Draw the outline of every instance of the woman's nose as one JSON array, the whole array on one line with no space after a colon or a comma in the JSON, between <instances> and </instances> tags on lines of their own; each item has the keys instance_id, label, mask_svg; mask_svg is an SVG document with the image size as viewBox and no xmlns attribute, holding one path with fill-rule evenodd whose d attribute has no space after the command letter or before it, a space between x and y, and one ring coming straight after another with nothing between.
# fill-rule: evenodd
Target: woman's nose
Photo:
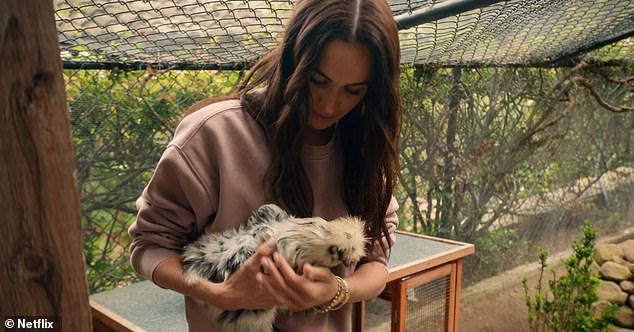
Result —
<instances>
[{"instance_id":1,"label":"woman's nose","mask_svg":"<svg viewBox=\"0 0 634 332\"><path fill-rule=\"evenodd\" d=\"M323 97L322 100L322 107L321 112L325 115L332 115L336 114L337 104L337 99L336 94L332 93L333 94L328 94Z\"/></svg>"}]
</instances>

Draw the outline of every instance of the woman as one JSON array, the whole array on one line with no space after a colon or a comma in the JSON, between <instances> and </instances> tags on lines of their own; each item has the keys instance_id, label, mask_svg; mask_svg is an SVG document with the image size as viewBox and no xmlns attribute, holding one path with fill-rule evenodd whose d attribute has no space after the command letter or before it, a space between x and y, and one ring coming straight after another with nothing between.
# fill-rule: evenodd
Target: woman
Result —
<instances>
[{"instance_id":1,"label":"woman","mask_svg":"<svg viewBox=\"0 0 634 332\"><path fill-rule=\"evenodd\" d=\"M153 177L137 202L140 214L129 230L132 237L131 262L135 270L161 287L172 289L185 295L189 331L220 331L208 315L206 308L195 299L229 310L244 309L269 309L275 306L289 306L291 313L276 318L275 329L282 331L347 331L351 329L351 303L375 297L383 290L387 276L387 258L397 224L396 211L398 207L392 196L398 168L398 139L401 122L401 112L398 89L399 63L398 31L388 4L383 0L302 0L296 4L279 47L255 64L236 96L200 102L192 108L196 111L184 118L158 164ZM318 216L328 220L344 215L356 215L365 220L367 235L372 238L368 257L354 266L331 269L306 265L301 275L296 274L275 252L275 243L264 243L246 264L222 283L201 282L189 287L184 284L179 253L183 246L204 232L216 232L237 226L246 220L252 210L266 202L275 202L297 217ZM340 286L334 275L342 276L350 296L347 303L336 303L337 310L312 310L332 302Z\"/></svg>"}]
</instances>

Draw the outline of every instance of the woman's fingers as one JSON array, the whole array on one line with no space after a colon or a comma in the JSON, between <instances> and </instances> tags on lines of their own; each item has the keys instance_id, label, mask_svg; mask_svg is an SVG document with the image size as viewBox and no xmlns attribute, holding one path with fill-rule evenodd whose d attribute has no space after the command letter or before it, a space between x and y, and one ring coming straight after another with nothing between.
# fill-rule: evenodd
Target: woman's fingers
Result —
<instances>
[{"instance_id":1,"label":"woman's fingers","mask_svg":"<svg viewBox=\"0 0 634 332\"><path fill-rule=\"evenodd\" d=\"M269 278L271 282L275 284L275 286L281 290L285 287L286 283L281 273L274 262L268 257L262 257L261 264L265 273Z\"/></svg>"},{"instance_id":2,"label":"woman's fingers","mask_svg":"<svg viewBox=\"0 0 634 332\"><path fill-rule=\"evenodd\" d=\"M331 281L333 277L332 273L329 269L322 267L317 266L313 266L309 264L305 264L303 268L303 272L305 277L311 281L322 282L327 282Z\"/></svg>"},{"instance_id":3,"label":"woman's fingers","mask_svg":"<svg viewBox=\"0 0 634 332\"><path fill-rule=\"evenodd\" d=\"M269 240L258 247L253 255L246 260L238 270L233 273L225 282L232 291L241 294L239 297L239 303L234 304L239 308L244 309L269 309L287 302L284 292L278 289L285 287L276 281L269 280L269 276L264 275L263 272L271 273L270 265L276 269L270 258L270 257L276 249L276 244L274 240ZM268 269L262 265L263 257L269 260ZM277 280L283 279L277 271Z\"/></svg>"},{"instance_id":4,"label":"woman's fingers","mask_svg":"<svg viewBox=\"0 0 634 332\"><path fill-rule=\"evenodd\" d=\"M301 278L293 269L283 256L276 252L273 255L276 267L278 268L282 276L287 282L291 283L295 283L299 282Z\"/></svg>"},{"instance_id":5,"label":"woman's fingers","mask_svg":"<svg viewBox=\"0 0 634 332\"><path fill-rule=\"evenodd\" d=\"M276 293L280 294L283 300L283 304L287 306L292 310L305 301L300 284L303 278L295 273L295 272L281 255L274 253L274 261L267 257L263 257L262 264L266 273L266 280L269 286L276 291Z\"/></svg>"},{"instance_id":6,"label":"woman's fingers","mask_svg":"<svg viewBox=\"0 0 634 332\"><path fill-rule=\"evenodd\" d=\"M274 239L270 239L259 246L255 253L251 258L255 260L260 261L262 257L270 256L275 252L276 248L276 242Z\"/></svg>"},{"instance_id":7,"label":"woman's fingers","mask_svg":"<svg viewBox=\"0 0 634 332\"><path fill-rule=\"evenodd\" d=\"M258 271L262 271L261 266L261 261L263 257L270 256L275 252L276 248L276 243L274 239L270 239L259 246L251 257L246 260L243 266L248 269L253 273L255 273Z\"/></svg>"},{"instance_id":8,"label":"woman's fingers","mask_svg":"<svg viewBox=\"0 0 634 332\"><path fill-rule=\"evenodd\" d=\"M278 267L288 286L287 291L289 297L295 305L296 309L306 309L325 302L331 299L336 291L336 281L333 274L328 268L309 265L305 264L303 268L304 275L298 275L283 257L275 252L275 265Z\"/></svg>"},{"instance_id":9,"label":"woman's fingers","mask_svg":"<svg viewBox=\"0 0 634 332\"><path fill-rule=\"evenodd\" d=\"M275 244L268 247L262 246L257 250L250 264L258 268L254 272L256 275L256 279L263 291L268 294L272 300L280 305L288 307L290 311L306 309L325 302L332 298L334 292L336 292L336 282L330 269L306 264L303 268L303 275L298 275L285 258L275 251ZM254 261L257 257L258 261Z\"/></svg>"},{"instance_id":10,"label":"woman's fingers","mask_svg":"<svg viewBox=\"0 0 634 332\"><path fill-rule=\"evenodd\" d=\"M270 275L266 275L260 272L258 272L256 276L256 280L258 281L260 287L268 293L270 297L272 297L277 305L286 305L288 301L286 297L283 292L278 289L270 279Z\"/></svg>"},{"instance_id":11,"label":"woman's fingers","mask_svg":"<svg viewBox=\"0 0 634 332\"><path fill-rule=\"evenodd\" d=\"M276 252L274 254L275 264L288 287L287 290L288 295L292 302L299 304L301 304L306 301L306 280L302 276L298 275L295 271L286 260L286 259Z\"/></svg>"}]
</instances>

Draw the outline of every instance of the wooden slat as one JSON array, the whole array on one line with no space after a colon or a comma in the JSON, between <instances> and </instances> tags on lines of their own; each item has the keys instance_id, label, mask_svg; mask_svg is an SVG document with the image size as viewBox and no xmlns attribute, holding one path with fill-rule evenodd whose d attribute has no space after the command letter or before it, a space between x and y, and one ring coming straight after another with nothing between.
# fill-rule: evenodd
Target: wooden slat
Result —
<instances>
[{"instance_id":1,"label":"wooden slat","mask_svg":"<svg viewBox=\"0 0 634 332\"><path fill-rule=\"evenodd\" d=\"M442 277L450 275L452 271L452 264L446 264L430 270L424 271L411 277L406 279L402 282L406 288L413 288L418 286L432 281Z\"/></svg>"},{"instance_id":2,"label":"wooden slat","mask_svg":"<svg viewBox=\"0 0 634 332\"><path fill-rule=\"evenodd\" d=\"M361 301L354 304L353 305L353 331L358 332L363 332L365 329L365 311L366 305L365 301Z\"/></svg>"},{"instance_id":3,"label":"wooden slat","mask_svg":"<svg viewBox=\"0 0 634 332\"><path fill-rule=\"evenodd\" d=\"M422 238L435 241L446 243L454 245L465 246L473 246L472 244L448 239L430 236L421 234L408 232L399 230L396 230L395 232L402 235L415 237Z\"/></svg>"},{"instance_id":4,"label":"wooden slat","mask_svg":"<svg viewBox=\"0 0 634 332\"><path fill-rule=\"evenodd\" d=\"M456 304L456 284L457 268L457 264L453 263L451 265L451 271L449 283L449 295L447 301L446 307L447 309L447 313L446 330L450 332L456 332L455 325L456 309L457 311Z\"/></svg>"},{"instance_id":5,"label":"wooden slat","mask_svg":"<svg viewBox=\"0 0 634 332\"><path fill-rule=\"evenodd\" d=\"M391 332L405 332L406 314L406 306L407 288L399 282L394 284L392 306L392 312L390 314L391 320Z\"/></svg>"},{"instance_id":6,"label":"wooden slat","mask_svg":"<svg viewBox=\"0 0 634 332\"><path fill-rule=\"evenodd\" d=\"M126 319L92 300L90 300L90 304L93 320L93 324L95 327L94 332L104 331L105 332L145 332L145 330L132 323ZM99 330L103 328L105 330ZM99 329L96 327L99 326Z\"/></svg>"},{"instance_id":7,"label":"wooden slat","mask_svg":"<svg viewBox=\"0 0 634 332\"><path fill-rule=\"evenodd\" d=\"M460 331L459 325L460 319L460 308L461 290L463 259L458 259L456 262L456 277L455 306L454 327L454 331Z\"/></svg>"}]
</instances>

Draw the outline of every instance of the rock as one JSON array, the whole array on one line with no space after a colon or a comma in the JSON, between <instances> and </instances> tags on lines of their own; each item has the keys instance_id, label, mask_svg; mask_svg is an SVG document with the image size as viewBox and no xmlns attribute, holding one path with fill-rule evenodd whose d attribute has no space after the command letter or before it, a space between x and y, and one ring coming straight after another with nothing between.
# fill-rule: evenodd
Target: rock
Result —
<instances>
[{"instance_id":1,"label":"rock","mask_svg":"<svg viewBox=\"0 0 634 332\"><path fill-rule=\"evenodd\" d=\"M634 263L631 263L624 258L618 257L619 256L616 256L612 257L614 262L617 263L618 263L626 267L631 271L634 271L634 270L631 269L634 267Z\"/></svg>"},{"instance_id":2,"label":"rock","mask_svg":"<svg viewBox=\"0 0 634 332\"><path fill-rule=\"evenodd\" d=\"M611 260L622 265L626 265L624 264L629 263L626 259L618 256L613 256Z\"/></svg>"},{"instance_id":3,"label":"rock","mask_svg":"<svg viewBox=\"0 0 634 332\"><path fill-rule=\"evenodd\" d=\"M599 275L600 273L600 266L597 264L595 260L593 260L589 268L590 273L591 273L595 275Z\"/></svg>"},{"instance_id":4,"label":"rock","mask_svg":"<svg viewBox=\"0 0 634 332\"><path fill-rule=\"evenodd\" d=\"M617 311L616 313L615 320L616 325L623 327L630 328L634 328L634 310L631 308L625 306L621 306Z\"/></svg>"},{"instance_id":5,"label":"rock","mask_svg":"<svg viewBox=\"0 0 634 332\"><path fill-rule=\"evenodd\" d=\"M628 298L627 304L632 308L634 308L634 295L630 295Z\"/></svg>"},{"instance_id":6,"label":"rock","mask_svg":"<svg viewBox=\"0 0 634 332\"><path fill-rule=\"evenodd\" d=\"M601 265L600 272L601 276L605 279L619 282L621 281L630 279L632 276L632 272L626 267L622 265L612 261L608 261Z\"/></svg>"},{"instance_id":7,"label":"rock","mask_svg":"<svg viewBox=\"0 0 634 332\"><path fill-rule=\"evenodd\" d=\"M632 263L624 259L617 256L613 256L613 261L628 268L630 270L633 275L634 273L634 263ZM592 266L591 267L592 269Z\"/></svg>"},{"instance_id":8,"label":"rock","mask_svg":"<svg viewBox=\"0 0 634 332\"><path fill-rule=\"evenodd\" d=\"M613 256L624 258L624 254L620 246L617 244L603 243L605 244L597 244L594 248L594 258L600 266L607 261L613 260Z\"/></svg>"},{"instance_id":9,"label":"rock","mask_svg":"<svg viewBox=\"0 0 634 332\"><path fill-rule=\"evenodd\" d=\"M624 254L624 258L628 261L632 263L634 263L634 239L630 239L621 243L620 246Z\"/></svg>"},{"instance_id":10,"label":"rock","mask_svg":"<svg viewBox=\"0 0 634 332\"><path fill-rule=\"evenodd\" d=\"M592 303L591 307L592 313L593 316L598 318L610 307L611 303L605 300L601 300L596 302Z\"/></svg>"},{"instance_id":11,"label":"rock","mask_svg":"<svg viewBox=\"0 0 634 332\"><path fill-rule=\"evenodd\" d=\"M627 293L629 294L633 294L634 292L634 282L626 280L625 280L620 283L620 285L621 289Z\"/></svg>"},{"instance_id":12,"label":"rock","mask_svg":"<svg viewBox=\"0 0 634 332\"><path fill-rule=\"evenodd\" d=\"M609 281L600 281L600 282L597 288L597 293L599 300L604 300L621 305L625 304L628 297L628 294L622 291L619 285L613 282Z\"/></svg>"},{"instance_id":13,"label":"rock","mask_svg":"<svg viewBox=\"0 0 634 332\"><path fill-rule=\"evenodd\" d=\"M629 329L615 326L616 325L609 324L608 327L607 331L614 332L634 332L634 330L633 329Z\"/></svg>"}]
</instances>

